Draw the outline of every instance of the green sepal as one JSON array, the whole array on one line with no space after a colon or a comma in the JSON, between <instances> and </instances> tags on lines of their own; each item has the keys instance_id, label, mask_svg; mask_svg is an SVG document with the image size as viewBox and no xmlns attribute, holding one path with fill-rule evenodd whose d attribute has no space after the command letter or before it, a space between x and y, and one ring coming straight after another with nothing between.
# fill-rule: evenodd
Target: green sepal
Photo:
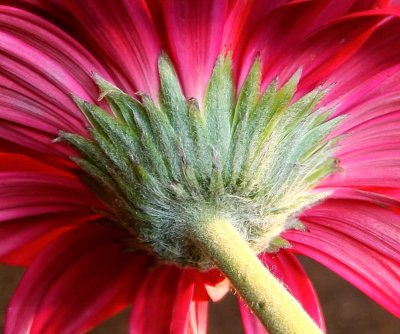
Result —
<instances>
[{"instance_id":1,"label":"green sepal","mask_svg":"<svg viewBox=\"0 0 400 334\"><path fill-rule=\"evenodd\" d=\"M304 225L295 218L299 212L326 198L330 193L312 191L324 177L338 170L338 161L333 157L339 138L326 139L342 118L332 118L332 110L326 110L321 106L327 90L318 88L297 99L296 91L301 75L300 69L282 86L274 79L262 93L262 65L260 59L256 59L239 91L236 92L233 80L231 55L218 57L202 101L186 97L172 63L164 53L158 62L160 89L157 101L142 93L130 96L97 75L93 75L100 90L100 99L105 99L111 113L78 98L72 97L89 122L89 138L62 132L59 139L69 144L80 153L80 158L72 158L81 169L81 178L94 190L110 210L105 216L131 235L141 246L137 249L146 249L166 261L206 269L212 264L195 245L187 231L187 223L200 222L213 217L227 217L255 252L268 251L272 252L290 246L279 234L288 229L304 229Z\"/></svg>"},{"instance_id":2,"label":"green sepal","mask_svg":"<svg viewBox=\"0 0 400 334\"><path fill-rule=\"evenodd\" d=\"M241 89L233 114L232 125L232 140L229 154L230 158L224 172L230 176L230 184L236 184L240 179L241 173L243 169L243 165L245 161L248 148L250 133L248 126L250 114L256 109L259 101L260 94L261 72L261 62L259 58L257 58L252 67Z\"/></svg>"},{"instance_id":3,"label":"green sepal","mask_svg":"<svg viewBox=\"0 0 400 334\"><path fill-rule=\"evenodd\" d=\"M211 169L212 165L212 147L209 143L208 138L206 133L205 122L200 110L198 102L194 98L190 98L187 103L188 103L188 118L190 129L190 136L191 136L193 145L191 149L193 152L194 157L198 157L197 158L194 163L198 172L197 174L200 182L207 182L208 174Z\"/></svg>"},{"instance_id":4,"label":"green sepal","mask_svg":"<svg viewBox=\"0 0 400 334\"><path fill-rule=\"evenodd\" d=\"M276 123L280 120L282 115L286 110L286 109L293 97L295 93L301 74L301 69L299 69L281 88L277 90L273 97L270 109L274 112L266 127L263 133L265 139L269 137Z\"/></svg>"},{"instance_id":5,"label":"green sepal","mask_svg":"<svg viewBox=\"0 0 400 334\"><path fill-rule=\"evenodd\" d=\"M292 246L289 241L279 236L277 236L270 241L269 246L270 244L268 251L271 252L275 252L279 251L279 249L291 248Z\"/></svg>"},{"instance_id":6,"label":"green sepal","mask_svg":"<svg viewBox=\"0 0 400 334\"><path fill-rule=\"evenodd\" d=\"M206 132L208 136L209 143L219 154L221 161L225 161L229 148L231 136L231 115L234 108L234 87L232 69L232 62L231 57L229 54L227 57L221 56L217 59L213 72L206 91L203 103L204 105L204 113Z\"/></svg>"}]
</instances>

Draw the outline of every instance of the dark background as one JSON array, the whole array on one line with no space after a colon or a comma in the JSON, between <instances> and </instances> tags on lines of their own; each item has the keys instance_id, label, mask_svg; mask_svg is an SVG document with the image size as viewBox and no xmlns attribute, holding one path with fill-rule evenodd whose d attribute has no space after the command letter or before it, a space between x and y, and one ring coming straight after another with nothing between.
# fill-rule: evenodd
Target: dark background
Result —
<instances>
[{"instance_id":1,"label":"dark background","mask_svg":"<svg viewBox=\"0 0 400 334\"><path fill-rule=\"evenodd\" d=\"M302 257L301 261L312 280L319 295L326 321L328 334L400 334L400 320L391 315L335 274L311 260ZM235 298L227 295L221 302L214 304L210 302L209 313L209 327L208 334L218 334L222 333L237 334L244 334ZM20 268L0 266L0 320L2 329L7 304L16 285L23 272ZM90 334L128 334L127 323L130 311L127 310L107 321L101 326L90 332Z\"/></svg>"}]
</instances>

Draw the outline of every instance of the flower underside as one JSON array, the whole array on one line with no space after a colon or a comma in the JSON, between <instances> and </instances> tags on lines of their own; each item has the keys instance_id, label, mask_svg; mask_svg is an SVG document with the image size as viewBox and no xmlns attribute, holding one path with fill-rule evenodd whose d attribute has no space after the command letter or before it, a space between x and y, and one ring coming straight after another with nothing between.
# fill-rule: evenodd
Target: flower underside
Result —
<instances>
[{"instance_id":1,"label":"flower underside","mask_svg":"<svg viewBox=\"0 0 400 334\"><path fill-rule=\"evenodd\" d=\"M284 230L303 227L295 217L301 210L326 197L327 193L311 191L319 181L335 170L337 162L332 157L337 139L326 140L327 136L341 119L329 119L330 110L314 110L325 94L324 90L316 89L295 102L291 102L300 76L300 71L278 89L276 81L271 83L264 93L260 94L261 63L256 59L240 91L236 94L232 74L231 56L219 56L201 104L184 96L174 68L166 55L160 55L159 64L160 88L158 102L143 94L138 94L138 99L128 95L96 75L96 81L113 114L78 98L73 98L90 123L90 139L75 134L60 132L60 138L70 144L81 154L73 159L83 171L81 176L109 208L104 214L111 223L129 232L133 239L126 246L132 250L145 249L165 261L206 270L213 265L196 245L186 226L188 221L200 223L210 218L219 217L230 221L255 252L274 251L289 244L279 236Z\"/></svg>"}]
</instances>

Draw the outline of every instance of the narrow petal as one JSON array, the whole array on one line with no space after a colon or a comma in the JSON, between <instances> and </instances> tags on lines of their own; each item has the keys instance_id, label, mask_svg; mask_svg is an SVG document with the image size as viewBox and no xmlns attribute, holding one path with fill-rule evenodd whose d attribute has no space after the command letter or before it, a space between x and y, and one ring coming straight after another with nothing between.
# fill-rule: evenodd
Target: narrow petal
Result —
<instances>
[{"instance_id":1,"label":"narrow petal","mask_svg":"<svg viewBox=\"0 0 400 334\"><path fill-rule=\"evenodd\" d=\"M99 226L88 224L58 239L47 248L29 268L19 285L13 297L8 310L6 324L6 333L74 333L86 331L101 321L122 309L128 304L135 286L139 285L146 273L145 267L146 263L145 258L126 255L122 255L120 245L114 241L119 237L113 231Z\"/></svg>"},{"instance_id":2,"label":"narrow petal","mask_svg":"<svg viewBox=\"0 0 400 334\"><path fill-rule=\"evenodd\" d=\"M273 273L276 278L280 280L291 293L302 305L311 317L320 327L325 332L325 326L323 317L316 293L307 275L298 260L289 251L282 250L276 254L265 254L261 256L261 259L265 265ZM242 318L245 332L251 334L263 334L267 332L256 317L242 300L239 299Z\"/></svg>"},{"instance_id":3,"label":"narrow petal","mask_svg":"<svg viewBox=\"0 0 400 334\"><path fill-rule=\"evenodd\" d=\"M254 4L254 1L234 1L229 4L229 11L224 27L222 43L223 47L224 47L230 50L235 50L240 40L242 32L247 21L250 13ZM269 4L278 2L280 1L269 1L267 2L263 2Z\"/></svg>"},{"instance_id":4,"label":"narrow petal","mask_svg":"<svg viewBox=\"0 0 400 334\"><path fill-rule=\"evenodd\" d=\"M264 327L255 314L253 314L251 310L248 307L243 301L239 301L239 305L241 316L242 321L245 333L248 334L268 334L268 332Z\"/></svg>"},{"instance_id":5,"label":"narrow petal","mask_svg":"<svg viewBox=\"0 0 400 334\"><path fill-rule=\"evenodd\" d=\"M400 38L397 33L400 27L400 19L399 21L400 10L393 8L370 12L364 16L364 21L368 15L371 19L375 16L380 16L387 18L379 24L371 36L361 48L356 52L352 58L347 60L343 65L330 74L328 80L328 84L335 84L327 98L327 100L335 101L340 103L334 115L347 114L350 116L345 119L342 126L337 129L336 133L347 131L351 128L357 127L364 121L378 116L379 105L381 115L387 113L394 104L395 92L399 91L399 76L398 72L400 55L400 51L392 46L399 43ZM354 21L361 20L362 16L350 19Z\"/></svg>"},{"instance_id":6,"label":"narrow petal","mask_svg":"<svg viewBox=\"0 0 400 334\"><path fill-rule=\"evenodd\" d=\"M391 207L392 209L399 208L400 204L399 198L396 195L396 189L384 188L384 187L369 189L355 189L347 187L339 188L330 188L329 190L333 191L332 195L328 196L332 199L337 199L351 201L350 203L356 203L356 207L362 204L368 204L377 205L384 208Z\"/></svg>"},{"instance_id":7,"label":"narrow petal","mask_svg":"<svg viewBox=\"0 0 400 334\"><path fill-rule=\"evenodd\" d=\"M196 298L196 289L194 295L195 295L194 299L190 304L188 317L186 327L184 331L185 334L203 334L207 333L208 308L208 300L205 300L203 295L201 298Z\"/></svg>"},{"instance_id":8,"label":"narrow petal","mask_svg":"<svg viewBox=\"0 0 400 334\"><path fill-rule=\"evenodd\" d=\"M72 173L73 169L74 171L75 164L71 161L63 159L51 158L45 158L41 157L37 159L34 159L23 154L15 153L10 153L2 152L0 147L0 172L37 172L42 173L48 175L57 176L61 176L75 180L76 178Z\"/></svg>"},{"instance_id":9,"label":"narrow petal","mask_svg":"<svg viewBox=\"0 0 400 334\"><path fill-rule=\"evenodd\" d=\"M313 85L326 79L326 76L338 66L344 63L368 38L377 24L382 18L372 16L366 19L350 19L334 22L340 17L350 12L352 7L358 1L294 1L265 12L258 10L260 6L254 6L255 13L250 13L248 22L244 28L242 41L234 54L234 61L240 69L238 80L239 87L256 56L260 54L265 71L265 85L278 75L283 83L300 67L304 67L304 76L311 75L310 81L304 83L308 90L311 85L311 79Z\"/></svg>"},{"instance_id":10,"label":"narrow petal","mask_svg":"<svg viewBox=\"0 0 400 334\"><path fill-rule=\"evenodd\" d=\"M319 85L333 82L337 84L337 81L329 81L330 75L336 75L337 71L353 57L357 57L357 52L359 51L378 28L381 23L390 15L384 11L367 11L338 18L326 26L324 26L306 38L296 48L293 53L289 55L287 60L283 61L284 64L290 64L294 61L296 67L302 66L304 68L302 81L299 88L299 92L306 92L314 88ZM281 72L290 74L289 67L292 72L296 69L290 65ZM338 83L342 83L343 78Z\"/></svg>"},{"instance_id":11,"label":"narrow petal","mask_svg":"<svg viewBox=\"0 0 400 334\"><path fill-rule=\"evenodd\" d=\"M57 237L71 229L76 227L87 219L93 219L94 215L93 208L101 208L101 204L94 197L76 178L67 172L23 156L11 154L0 154L0 260L8 264L25 265L31 262L40 250Z\"/></svg>"},{"instance_id":12,"label":"narrow petal","mask_svg":"<svg viewBox=\"0 0 400 334\"><path fill-rule=\"evenodd\" d=\"M61 27L72 37L81 43L91 53L95 55L97 60L104 66L118 87L132 93L136 91L142 91L155 98L157 97L158 84L157 73L157 59L160 53L160 41L146 3L142 0L127 1L123 0L118 0L111 3L105 2L99 6L98 1L94 0L78 2L50 0L44 1L37 0L29 1L20 1L19 5L30 11L45 13L41 15L48 17L57 27Z\"/></svg>"},{"instance_id":13,"label":"narrow petal","mask_svg":"<svg viewBox=\"0 0 400 334\"><path fill-rule=\"evenodd\" d=\"M229 292L231 288L231 284L229 280L217 269L213 269L206 272L201 272L201 281L204 286L209 298L214 302L216 302L220 300Z\"/></svg>"},{"instance_id":14,"label":"narrow petal","mask_svg":"<svg viewBox=\"0 0 400 334\"><path fill-rule=\"evenodd\" d=\"M324 203L303 213L302 219L308 228L308 232L293 231L287 232L286 238L295 246L294 250L320 262L346 279L395 315L400 316L400 294L396 288L399 284L400 278L399 255L398 250L399 222L400 216L395 211L373 204L351 200L329 200Z\"/></svg>"},{"instance_id":15,"label":"narrow petal","mask_svg":"<svg viewBox=\"0 0 400 334\"><path fill-rule=\"evenodd\" d=\"M62 129L82 134L86 133L83 117L71 99L70 94L74 93L90 101L95 101L98 93L95 85L89 74L94 70L106 73L102 68L86 50L64 32L48 22L30 13L6 6L0 6L0 24L2 28L0 35L0 106L2 111L0 115L0 138L19 145L50 155L65 155L72 151L61 145L50 144L57 136L57 130Z\"/></svg>"},{"instance_id":16,"label":"narrow petal","mask_svg":"<svg viewBox=\"0 0 400 334\"><path fill-rule=\"evenodd\" d=\"M173 306L172 316L170 328L170 333L195 334L205 334L207 330L207 321L208 299L203 286L199 279L199 275L196 271L190 270L185 270L181 273L176 300ZM189 301L189 306L186 302Z\"/></svg>"},{"instance_id":17,"label":"narrow petal","mask_svg":"<svg viewBox=\"0 0 400 334\"><path fill-rule=\"evenodd\" d=\"M227 14L227 1L215 1L209 0L200 2L195 0L179 1L160 1L160 3L163 9L166 28L168 32L168 51L176 64L179 76L180 76L186 96L195 98L201 103L203 94L210 76L217 57L221 51L221 44L224 24Z\"/></svg>"},{"instance_id":18,"label":"narrow petal","mask_svg":"<svg viewBox=\"0 0 400 334\"><path fill-rule=\"evenodd\" d=\"M70 230L76 227L83 222L84 213L59 212L54 214L43 214L33 217L9 220L5 222L0 222L0 261L5 264L24 266L31 264L36 257L42 250L48 244Z\"/></svg>"},{"instance_id":19,"label":"narrow petal","mask_svg":"<svg viewBox=\"0 0 400 334\"><path fill-rule=\"evenodd\" d=\"M301 217L302 221L312 224L313 228L321 226L348 236L376 251L396 261L400 261L400 255L398 251L398 246L400 243L400 215L388 207L381 205L381 203L370 203L363 201L347 198L343 199L328 199L322 204L314 207L303 213ZM340 211L340 215L336 214Z\"/></svg>"},{"instance_id":20,"label":"narrow petal","mask_svg":"<svg viewBox=\"0 0 400 334\"><path fill-rule=\"evenodd\" d=\"M207 310L204 298L204 291L200 293L201 298L195 293L196 287L195 281L199 279L193 271L189 270L182 270L173 266L164 266L153 270L146 280L140 292L138 293L133 302L134 307L131 314L130 323L130 333L146 333L150 334L163 333L172 333L176 334L193 333L204 333L207 316L203 313Z\"/></svg>"}]
</instances>

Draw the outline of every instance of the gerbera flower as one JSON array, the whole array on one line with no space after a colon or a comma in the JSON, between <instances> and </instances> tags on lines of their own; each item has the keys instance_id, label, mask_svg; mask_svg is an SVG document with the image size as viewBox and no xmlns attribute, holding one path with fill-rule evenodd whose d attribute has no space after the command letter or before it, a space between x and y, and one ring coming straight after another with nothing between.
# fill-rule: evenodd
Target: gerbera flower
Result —
<instances>
[{"instance_id":1,"label":"gerbera flower","mask_svg":"<svg viewBox=\"0 0 400 334\"><path fill-rule=\"evenodd\" d=\"M220 251L226 246L235 252L235 243L212 239L214 235L236 237L258 254L266 266L291 292L320 327L325 327L315 292L294 254L308 255L339 274L395 315L400 316L400 208L400 108L400 33L399 10L386 1L94 1L21 0L1 1L0 10L0 174L0 258L4 263L28 267L12 299L7 313L6 333L77 333L86 331L132 303L130 326L131 333L201 333L206 331L208 299L220 299L231 285L213 265L214 261L260 316L265 305L251 303L255 298L237 266L226 265ZM248 333L262 332L258 319L240 299L244 327ZM208 233L201 223L210 220L217 224ZM261 280L255 289L264 289Z\"/></svg>"}]
</instances>

